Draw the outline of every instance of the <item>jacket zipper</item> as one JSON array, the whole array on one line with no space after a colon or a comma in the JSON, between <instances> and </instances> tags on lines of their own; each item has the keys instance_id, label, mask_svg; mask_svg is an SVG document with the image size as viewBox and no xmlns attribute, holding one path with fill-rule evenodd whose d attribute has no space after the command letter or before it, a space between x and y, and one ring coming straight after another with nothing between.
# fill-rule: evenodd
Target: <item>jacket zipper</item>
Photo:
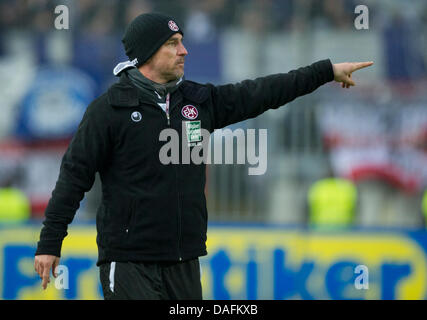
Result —
<instances>
[{"instance_id":1,"label":"jacket zipper","mask_svg":"<svg viewBox=\"0 0 427 320\"><path fill-rule=\"evenodd\" d=\"M181 250L181 232L182 234L181 225L181 211L180 194L178 189L177 193L178 197L178 257L179 261L182 261ZM166 97L166 104L165 108L167 120L167 125L170 126L170 115L169 111L170 107L170 93L168 93ZM175 184L177 187L178 183L178 175L176 167L175 170L175 176L176 182Z\"/></svg>"},{"instance_id":2,"label":"jacket zipper","mask_svg":"<svg viewBox=\"0 0 427 320\"><path fill-rule=\"evenodd\" d=\"M170 126L170 116L169 112L170 98L170 93L168 93L166 97L166 106L165 108L167 120L167 125Z\"/></svg>"},{"instance_id":3,"label":"jacket zipper","mask_svg":"<svg viewBox=\"0 0 427 320\"><path fill-rule=\"evenodd\" d=\"M125 230L127 237L129 234L129 230L131 226L132 220L135 213L135 204L133 199L131 202L130 211L130 213L128 219Z\"/></svg>"},{"instance_id":4,"label":"jacket zipper","mask_svg":"<svg viewBox=\"0 0 427 320\"><path fill-rule=\"evenodd\" d=\"M180 194L179 189L177 193L178 197L178 251L179 261L182 261L181 248L182 225L181 224L182 217L181 216L181 207ZM176 173L176 182L178 182L177 175Z\"/></svg>"}]
</instances>

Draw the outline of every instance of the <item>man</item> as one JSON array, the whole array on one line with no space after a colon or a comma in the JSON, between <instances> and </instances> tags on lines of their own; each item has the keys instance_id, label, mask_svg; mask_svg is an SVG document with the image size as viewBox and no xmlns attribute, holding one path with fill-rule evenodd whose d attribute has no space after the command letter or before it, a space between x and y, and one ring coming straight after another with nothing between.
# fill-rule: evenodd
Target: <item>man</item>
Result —
<instances>
[{"instance_id":1,"label":"man","mask_svg":"<svg viewBox=\"0 0 427 320\"><path fill-rule=\"evenodd\" d=\"M83 196L93 185L95 173L100 172L103 196L97 215L98 266L105 299L201 299L202 295L198 257L206 255L207 208L204 192L205 182L205 164L162 164L159 158L159 151L165 143L159 137L162 130L168 128L175 129L181 140L189 135L182 126L183 121L190 121L194 126L211 131L258 115L271 108L277 108L335 79L346 88L355 85L350 73L373 63L345 63L332 65L328 59L288 73L273 75L232 85L214 86L210 84L203 85L183 79L185 58L187 53L182 41L184 34L173 18L160 14L141 14L129 24L122 39L129 61L118 65L113 71L121 80L110 87L108 91L90 104L63 158L59 177L45 213L45 219L35 257L35 269L42 279L42 286L46 289L51 269L53 274L59 263L62 241Z\"/></svg>"}]
</instances>

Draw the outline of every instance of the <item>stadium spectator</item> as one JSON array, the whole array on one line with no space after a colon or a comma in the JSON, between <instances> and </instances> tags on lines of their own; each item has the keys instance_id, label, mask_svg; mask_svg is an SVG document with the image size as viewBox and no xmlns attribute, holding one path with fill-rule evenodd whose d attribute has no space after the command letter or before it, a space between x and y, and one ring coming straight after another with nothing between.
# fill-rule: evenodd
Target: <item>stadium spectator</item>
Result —
<instances>
[{"instance_id":1,"label":"stadium spectator","mask_svg":"<svg viewBox=\"0 0 427 320\"><path fill-rule=\"evenodd\" d=\"M357 189L353 182L346 179L335 177L329 177L317 181L311 186L308 193L309 213L309 225L312 227L326 229L347 228L353 225L355 215L357 200Z\"/></svg>"},{"instance_id":2,"label":"stadium spectator","mask_svg":"<svg viewBox=\"0 0 427 320\"><path fill-rule=\"evenodd\" d=\"M427 190L425 190L423 194L421 207L424 221L424 225L426 229L427 227Z\"/></svg>"},{"instance_id":3,"label":"stadium spectator","mask_svg":"<svg viewBox=\"0 0 427 320\"><path fill-rule=\"evenodd\" d=\"M421 27L417 21L409 21L400 11L396 11L384 29L383 37L384 45L384 51L386 62L386 72L388 79L397 82L401 82L403 83L418 80L422 77L426 77L426 66L424 62L422 54L419 50L419 36L418 31Z\"/></svg>"},{"instance_id":4,"label":"stadium spectator","mask_svg":"<svg viewBox=\"0 0 427 320\"><path fill-rule=\"evenodd\" d=\"M19 189L13 186L15 175L14 173L12 174L7 174L2 177L2 183L0 189L0 223L18 223L27 221L31 217L30 206L30 202L26 194Z\"/></svg>"}]
</instances>

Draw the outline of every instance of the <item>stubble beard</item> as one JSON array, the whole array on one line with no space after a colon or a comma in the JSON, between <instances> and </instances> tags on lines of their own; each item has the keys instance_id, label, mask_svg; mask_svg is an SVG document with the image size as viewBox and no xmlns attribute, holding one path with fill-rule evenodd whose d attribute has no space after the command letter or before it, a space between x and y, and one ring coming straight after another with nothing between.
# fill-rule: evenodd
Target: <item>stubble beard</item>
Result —
<instances>
[{"instance_id":1,"label":"stubble beard","mask_svg":"<svg viewBox=\"0 0 427 320\"><path fill-rule=\"evenodd\" d=\"M175 69L173 70L168 70L168 71L163 73L163 77L167 82L174 81L179 79L184 75L184 71L179 69Z\"/></svg>"}]
</instances>

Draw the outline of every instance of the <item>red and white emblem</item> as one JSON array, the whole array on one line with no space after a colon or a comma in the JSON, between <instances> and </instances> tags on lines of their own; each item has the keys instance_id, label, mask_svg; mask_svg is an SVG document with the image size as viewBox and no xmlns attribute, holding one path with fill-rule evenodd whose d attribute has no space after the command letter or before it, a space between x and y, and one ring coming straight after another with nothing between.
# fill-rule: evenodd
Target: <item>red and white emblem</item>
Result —
<instances>
[{"instance_id":1,"label":"red and white emblem","mask_svg":"<svg viewBox=\"0 0 427 320\"><path fill-rule=\"evenodd\" d=\"M179 29L179 28L175 22L171 20L168 23L169 28L173 31L178 31Z\"/></svg>"},{"instance_id":2,"label":"red and white emblem","mask_svg":"<svg viewBox=\"0 0 427 320\"><path fill-rule=\"evenodd\" d=\"M191 105L187 105L182 108L181 112L184 117L190 120L192 120L196 119L198 115L198 111L195 106Z\"/></svg>"}]
</instances>

